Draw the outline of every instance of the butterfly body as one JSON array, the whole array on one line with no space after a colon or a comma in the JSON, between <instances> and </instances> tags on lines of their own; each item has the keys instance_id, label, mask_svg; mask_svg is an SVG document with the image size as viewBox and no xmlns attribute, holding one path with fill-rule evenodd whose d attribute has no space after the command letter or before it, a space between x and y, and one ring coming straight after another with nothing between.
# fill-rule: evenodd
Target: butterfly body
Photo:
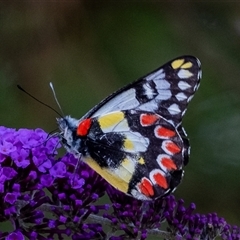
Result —
<instances>
[{"instance_id":1,"label":"butterfly body","mask_svg":"<svg viewBox=\"0 0 240 240\"><path fill-rule=\"evenodd\" d=\"M117 189L138 199L145 200L153 199L164 196L174 190L181 181L183 174L183 167L187 164L190 146L185 132L181 125L181 121L188 104L198 87L200 78L200 63L196 58L189 56L184 56L168 63L144 77L112 94L91 110L83 117L78 120L68 116L58 119L58 123L63 144L68 151L85 162Z\"/></svg>"}]
</instances>

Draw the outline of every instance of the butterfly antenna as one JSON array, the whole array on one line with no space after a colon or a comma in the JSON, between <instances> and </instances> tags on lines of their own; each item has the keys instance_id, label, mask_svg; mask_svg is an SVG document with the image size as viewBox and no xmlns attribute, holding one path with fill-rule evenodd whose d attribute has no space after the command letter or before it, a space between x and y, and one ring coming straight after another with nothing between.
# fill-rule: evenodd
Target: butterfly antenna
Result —
<instances>
[{"instance_id":1,"label":"butterfly antenna","mask_svg":"<svg viewBox=\"0 0 240 240\"><path fill-rule=\"evenodd\" d=\"M49 84L54 96L54 98L63 116L64 116L63 109L62 111L61 105L60 105L56 95L56 93L53 86L52 82L49 83Z\"/></svg>"},{"instance_id":2,"label":"butterfly antenna","mask_svg":"<svg viewBox=\"0 0 240 240\"><path fill-rule=\"evenodd\" d=\"M43 105L50 109L56 113L62 118L64 116L62 115L52 107L49 105L43 102L35 97L25 90L19 85L17 85L18 89L19 89L32 98ZM61 111L61 108L60 109Z\"/></svg>"}]
</instances>

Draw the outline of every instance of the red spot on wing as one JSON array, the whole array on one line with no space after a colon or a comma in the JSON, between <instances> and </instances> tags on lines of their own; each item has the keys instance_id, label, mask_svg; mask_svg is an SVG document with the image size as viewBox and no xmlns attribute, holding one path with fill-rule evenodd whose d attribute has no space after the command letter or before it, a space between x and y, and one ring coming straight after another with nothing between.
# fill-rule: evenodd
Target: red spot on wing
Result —
<instances>
[{"instance_id":1,"label":"red spot on wing","mask_svg":"<svg viewBox=\"0 0 240 240\"><path fill-rule=\"evenodd\" d=\"M89 117L88 119L84 119L84 120L80 122L77 128L77 135L82 136L86 136L88 133L91 126L92 121Z\"/></svg>"},{"instance_id":2,"label":"red spot on wing","mask_svg":"<svg viewBox=\"0 0 240 240\"><path fill-rule=\"evenodd\" d=\"M163 157L161 160L162 165L168 169L171 170L176 170L177 168L176 164L174 162L171 158Z\"/></svg>"},{"instance_id":3,"label":"red spot on wing","mask_svg":"<svg viewBox=\"0 0 240 240\"><path fill-rule=\"evenodd\" d=\"M156 127L155 132L156 133L156 137L163 138L170 138L174 136L175 136L176 132L167 128L161 126L157 126L159 127Z\"/></svg>"},{"instance_id":4,"label":"red spot on wing","mask_svg":"<svg viewBox=\"0 0 240 240\"><path fill-rule=\"evenodd\" d=\"M163 188L166 189L168 188L168 184L166 179L165 176L164 176L159 172L157 172L153 174L153 178L158 185Z\"/></svg>"},{"instance_id":5,"label":"red spot on wing","mask_svg":"<svg viewBox=\"0 0 240 240\"><path fill-rule=\"evenodd\" d=\"M168 151L172 154L175 154L180 152L181 150L181 148L174 143L170 141L169 140L166 144L166 146L165 146Z\"/></svg>"},{"instance_id":6,"label":"red spot on wing","mask_svg":"<svg viewBox=\"0 0 240 240\"><path fill-rule=\"evenodd\" d=\"M140 118L140 122L142 126L149 126L154 124L159 118L159 116L155 114L141 114Z\"/></svg>"},{"instance_id":7,"label":"red spot on wing","mask_svg":"<svg viewBox=\"0 0 240 240\"><path fill-rule=\"evenodd\" d=\"M138 184L138 188L141 193L148 197L153 196L154 194L153 186L152 185L151 181L146 178L143 178L141 182Z\"/></svg>"}]
</instances>

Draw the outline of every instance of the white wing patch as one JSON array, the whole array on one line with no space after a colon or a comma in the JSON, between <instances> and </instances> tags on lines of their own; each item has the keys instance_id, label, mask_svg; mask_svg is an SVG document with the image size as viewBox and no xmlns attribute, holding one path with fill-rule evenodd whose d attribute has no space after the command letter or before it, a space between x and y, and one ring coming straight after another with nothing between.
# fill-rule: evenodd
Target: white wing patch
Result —
<instances>
[{"instance_id":1,"label":"white wing patch","mask_svg":"<svg viewBox=\"0 0 240 240\"><path fill-rule=\"evenodd\" d=\"M192 100L193 96L193 95L189 97L187 101L190 102Z\"/></svg>"},{"instance_id":2,"label":"white wing patch","mask_svg":"<svg viewBox=\"0 0 240 240\"><path fill-rule=\"evenodd\" d=\"M178 73L178 77L182 79L188 78L192 76L193 76L193 72L192 74L189 70L184 69L180 69Z\"/></svg>"},{"instance_id":3,"label":"white wing patch","mask_svg":"<svg viewBox=\"0 0 240 240\"><path fill-rule=\"evenodd\" d=\"M181 90L185 90L189 88L191 88L191 84L190 86L187 82L183 81L179 81L178 86Z\"/></svg>"},{"instance_id":4,"label":"white wing patch","mask_svg":"<svg viewBox=\"0 0 240 240\"><path fill-rule=\"evenodd\" d=\"M114 174L115 175L122 179L124 181L128 183L129 183L135 170L137 162L135 159L128 157L123 160L118 168L112 170Z\"/></svg>"},{"instance_id":5,"label":"white wing patch","mask_svg":"<svg viewBox=\"0 0 240 240\"><path fill-rule=\"evenodd\" d=\"M123 144L123 150L127 152L133 153L144 152L146 151L149 145L149 139L145 137L143 137L140 133L136 132L126 132L128 133L124 133L125 139L124 143Z\"/></svg>"},{"instance_id":6,"label":"white wing patch","mask_svg":"<svg viewBox=\"0 0 240 240\"><path fill-rule=\"evenodd\" d=\"M156 99L163 100L167 100L171 98L172 96L172 94L170 90L158 90L158 94L156 98Z\"/></svg>"},{"instance_id":7,"label":"white wing patch","mask_svg":"<svg viewBox=\"0 0 240 240\"><path fill-rule=\"evenodd\" d=\"M94 117L108 113L113 111L124 110L132 109L136 108L139 104L139 102L136 98L136 92L134 88L130 88L132 89L129 89L120 93L113 98L115 99L112 99L104 104L103 106L92 115L92 117Z\"/></svg>"},{"instance_id":8,"label":"white wing patch","mask_svg":"<svg viewBox=\"0 0 240 240\"><path fill-rule=\"evenodd\" d=\"M171 86L169 82L166 80L160 80L160 81L157 79L156 78L153 82L156 84L156 88L159 90L168 89L170 89L170 85Z\"/></svg>"},{"instance_id":9,"label":"white wing patch","mask_svg":"<svg viewBox=\"0 0 240 240\"><path fill-rule=\"evenodd\" d=\"M145 95L146 95L148 99L153 99L154 95L155 95L154 90L149 84L150 83L147 83L143 85L143 87L145 91Z\"/></svg>"},{"instance_id":10,"label":"white wing patch","mask_svg":"<svg viewBox=\"0 0 240 240\"><path fill-rule=\"evenodd\" d=\"M155 112L158 108L158 102L154 99L152 100L151 101L144 104L141 104L137 109L137 110L141 110L149 112Z\"/></svg>"},{"instance_id":11,"label":"white wing patch","mask_svg":"<svg viewBox=\"0 0 240 240\"><path fill-rule=\"evenodd\" d=\"M168 107L168 110L170 114L175 115L180 113L181 111L178 105L176 104L172 104L172 105Z\"/></svg>"},{"instance_id":12,"label":"white wing patch","mask_svg":"<svg viewBox=\"0 0 240 240\"><path fill-rule=\"evenodd\" d=\"M176 97L178 101L183 101L187 99L187 96L182 92L178 93L175 97Z\"/></svg>"}]
</instances>

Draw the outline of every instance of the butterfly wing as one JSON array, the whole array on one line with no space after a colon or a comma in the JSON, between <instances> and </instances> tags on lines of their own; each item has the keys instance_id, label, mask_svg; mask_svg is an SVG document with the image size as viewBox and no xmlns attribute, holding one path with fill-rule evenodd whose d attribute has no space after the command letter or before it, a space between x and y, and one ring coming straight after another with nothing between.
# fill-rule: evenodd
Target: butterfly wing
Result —
<instances>
[{"instance_id":1,"label":"butterfly wing","mask_svg":"<svg viewBox=\"0 0 240 240\"><path fill-rule=\"evenodd\" d=\"M142 110L156 113L162 116L175 126L177 126L181 123L182 118L186 111L188 103L192 98L196 90L198 89L201 76L200 61L196 58L192 56L182 56L171 61L143 77L117 91L102 101L85 115L82 119L92 117L100 116L112 112L132 109L137 110Z\"/></svg>"},{"instance_id":2,"label":"butterfly wing","mask_svg":"<svg viewBox=\"0 0 240 240\"><path fill-rule=\"evenodd\" d=\"M98 117L92 118L92 125L85 143L89 153L83 157L84 161L104 178L112 185L116 188L141 200L152 199L162 196L172 191L181 181L183 170L185 145L180 135L174 126L158 114L137 110L128 110L124 111L114 112Z\"/></svg>"}]
</instances>

